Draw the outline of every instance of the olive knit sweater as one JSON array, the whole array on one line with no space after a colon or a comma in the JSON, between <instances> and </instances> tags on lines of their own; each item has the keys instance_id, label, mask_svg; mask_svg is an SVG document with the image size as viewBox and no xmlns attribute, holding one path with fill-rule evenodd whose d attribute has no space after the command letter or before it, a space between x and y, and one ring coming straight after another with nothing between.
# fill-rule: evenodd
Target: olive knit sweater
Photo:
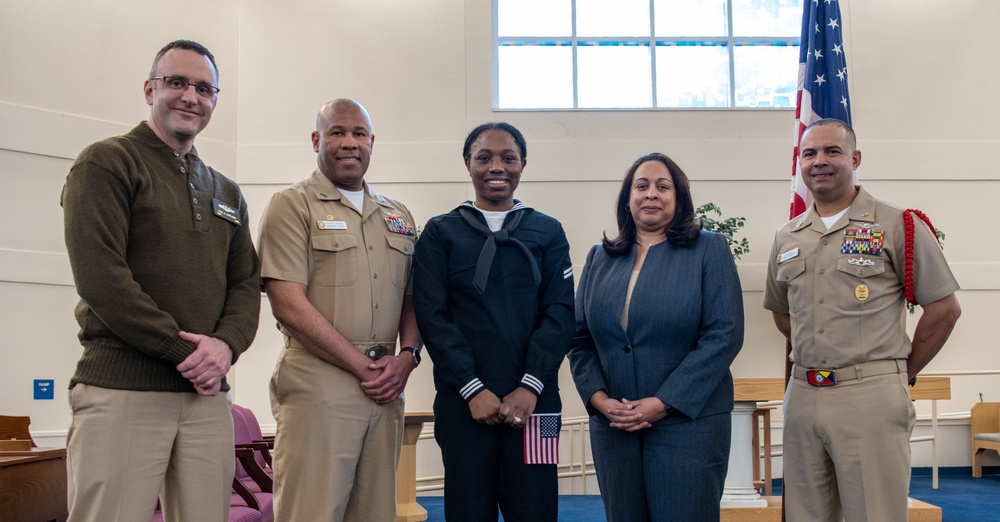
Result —
<instances>
[{"instance_id":1,"label":"olive knit sweater","mask_svg":"<svg viewBox=\"0 0 1000 522\"><path fill-rule=\"evenodd\" d=\"M212 336L228 343L233 352L233 362L251 344L257 330L260 303L259 262L251 242L246 205L238 185L202 163L195 150L182 156L161 141L144 121L126 135L105 139L83 150L72 167L62 193L66 244L80 301L75 310L84 351L69 387L82 383L106 388L145 391L194 392L194 386L175 369L196 347L178 336L181 330ZM225 380L221 390L229 390Z\"/></svg>"}]
</instances>

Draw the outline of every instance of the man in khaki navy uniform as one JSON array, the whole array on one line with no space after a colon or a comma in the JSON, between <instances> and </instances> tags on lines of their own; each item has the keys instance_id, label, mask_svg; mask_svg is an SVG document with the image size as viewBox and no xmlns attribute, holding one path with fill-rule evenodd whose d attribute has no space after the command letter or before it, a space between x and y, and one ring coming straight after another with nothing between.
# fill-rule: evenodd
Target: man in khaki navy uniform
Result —
<instances>
[{"instance_id":1,"label":"man in khaki navy uniform","mask_svg":"<svg viewBox=\"0 0 1000 522\"><path fill-rule=\"evenodd\" d=\"M402 204L378 194L364 182L374 141L369 115L355 100L337 99L321 107L312 140L319 167L311 177L273 195L259 228L263 284L285 340L270 385L272 409L277 421L274 488L276 521L395 521L395 473L403 433L404 411L402 393L409 375L419 362L421 345L410 294L410 260L416 238L413 217ZM403 349L396 354L397 332Z\"/></svg>"},{"instance_id":2,"label":"man in khaki navy uniform","mask_svg":"<svg viewBox=\"0 0 1000 522\"><path fill-rule=\"evenodd\" d=\"M853 130L843 121L828 119L811 124L802 137L800 163L803 180L815 199L814 206L778 230L772 247L763 305L772 312L776 326L791 342L792 377L785 395L783 440L785 515L788 521L906 521L910 466L909 439L915 417L907 386L944 345L962 311L954 294L959 288L930 229L919 219L913 220L914 258L909 269L905 257L906 228L903 211L873 198L862 188L853 184L853 172L862 161ZM911 273L913 299L923 310L911 343L905 332L904 292L908 269Z\"/></svg>"}]
</instances>

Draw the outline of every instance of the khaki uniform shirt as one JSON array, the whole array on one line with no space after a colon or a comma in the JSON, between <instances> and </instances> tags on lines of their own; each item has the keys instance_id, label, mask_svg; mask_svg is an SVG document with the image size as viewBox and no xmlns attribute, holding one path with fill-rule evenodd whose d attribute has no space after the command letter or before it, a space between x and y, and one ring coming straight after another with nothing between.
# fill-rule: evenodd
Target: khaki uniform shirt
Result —
<instances>
[{"instance_id":1,"label":"khaki uniform shirt","mask_svg":"<svg viewBox=\"0 0 1000 522\"><path fill-rule=\"evenodd\" d=\"M791 315L792 362L807 368L834 369L874 360L908 358L912 345L905 331L904 282L905 231L902 210L875 199L861 187L847 212L828 231L813 208L777 230L770 254L763 306L770 311ZM914 216L914 290L917 304L926 304L948 296L959 289L934 236L920 218Z\"/></svg>"},{"instance_id":2,"label":"khaki uniform shirt","mask_svg":"<svg viewBox=\"0 0 1000 522\"><path fill-rule=\"evenodd\" d=\"M261 277L306 284L308 300L340 333L353 343L395 343L397 336L404 294L409 293L411 269L410 262L416 237L413 217L403 204L380 195L364 183L365 197L362 213L358 213L328 178L316 170L311 177L276 193L272 198L261 221L258 248L261 259ZM282 328L287 340L289 333Z\"/></svg>"}]
</instances>

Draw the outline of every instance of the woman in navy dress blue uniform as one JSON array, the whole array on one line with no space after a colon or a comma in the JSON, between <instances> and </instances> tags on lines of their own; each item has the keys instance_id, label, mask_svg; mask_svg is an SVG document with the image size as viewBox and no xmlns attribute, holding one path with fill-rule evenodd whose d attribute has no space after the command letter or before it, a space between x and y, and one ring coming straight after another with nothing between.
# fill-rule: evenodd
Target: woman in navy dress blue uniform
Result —
<instances>
[{"instance_id":1,"label":"woman in navy dress blue uniform","mask_svg":"<svg viewBox=\"0 0 1000 522\"><path fill-rule=\"evenodd\" d=\"M557 414L561 411L557 374L574 332L572 265L566 236L559 222L513 198L526 162L526 144L521 132L507 123L488 123L475 128L466 139L463 154L476 195L475 201L466 201L450 212L430 220L418 240L413 257L413 294L418 326L434 366L435 395L435 437L441 449L445 473L444 498L446 520L460 522L497 521L499 508L507 522L530 521L555 521L558 515L558 482L556 464L526 464L523 427L532 414Z\"/></svg>"},{"instance_id":2,"label":"woman in navy dress blue uniform","mask_svg":"<svg viewBox=\"0 0 1000 522\"><path fill-rule=\"evenodd\" d=\"M661 153L641 155L626 173L617 201L618 236L590 249L576 295L576 332L569 355L574 380L589 413L592 450L608 521L617 522L683 520L687 522L720 520L720 503L728 466L734 388L729 368L742 346L744 322L741 287L726 237L703 230L695 219L688 178L672 160Z\"/></svg>"}]
</instances>

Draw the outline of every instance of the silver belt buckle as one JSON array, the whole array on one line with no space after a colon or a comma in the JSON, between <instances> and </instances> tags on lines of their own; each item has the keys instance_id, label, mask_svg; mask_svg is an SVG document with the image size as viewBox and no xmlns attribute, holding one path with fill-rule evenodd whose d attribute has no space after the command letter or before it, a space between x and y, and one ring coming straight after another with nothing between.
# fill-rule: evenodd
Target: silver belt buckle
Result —
<instances>
[{"instance_id":1,"label":"silver belt buckle","mask_svg":"<svg viewBox=\"0 0 1000 522\"><path fill-rule=\"evenodd\" d=\"M365 354L369 359L373 361L377 361L383 357L388 354L388 349L385 345L381 344L377 344L366 349Z\"/></svg>"}]
</instances>

